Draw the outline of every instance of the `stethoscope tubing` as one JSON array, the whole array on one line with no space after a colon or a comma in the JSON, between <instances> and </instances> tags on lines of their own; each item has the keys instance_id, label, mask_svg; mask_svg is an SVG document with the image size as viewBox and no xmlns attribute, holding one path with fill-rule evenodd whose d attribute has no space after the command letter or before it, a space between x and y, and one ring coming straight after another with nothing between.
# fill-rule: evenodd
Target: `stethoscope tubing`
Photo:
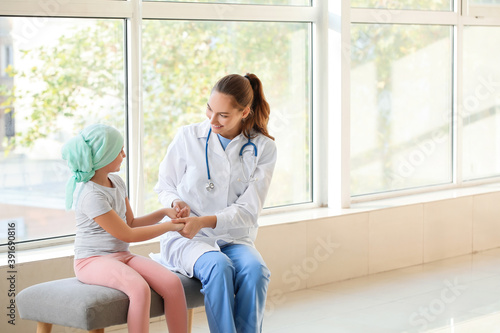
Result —
<instances>
[{"instance_id":1,"label":"stethoscope tubing","mask_svg":"<svg viewBox=\"0 0 500 333\"><path fill-rule=\"evenodd\" d=\"M205 154L206 160L206 164L207 176L210 183L211 180L210 171L209 167L208 156L208 146L209 140L211 133L212 129L210 127L206 141Z\"/></svg>"},{"instance_id":2,"label":"stethoscope tubing","mask_svg":"<svg viewBox=\"0 0 500 333\"><path fill-rule=\"evenodd\" d=\"M210 137L212 130L212 128L210 128L207 136L205 148L205 155L207 174L208 182L207 187L206 187L208 191L212 190L214 188L214 184L211 180L210 170L208 158L208 146ZM258 151L256 146L253 142L252 143L250 138L248 138L248 142L244 144L241 148L239 152L240 162L243 163L242 159L244 149L248 146L252 146L254 151L255 158L257 158L257 153Z\"/></svg>"}]
</instances>

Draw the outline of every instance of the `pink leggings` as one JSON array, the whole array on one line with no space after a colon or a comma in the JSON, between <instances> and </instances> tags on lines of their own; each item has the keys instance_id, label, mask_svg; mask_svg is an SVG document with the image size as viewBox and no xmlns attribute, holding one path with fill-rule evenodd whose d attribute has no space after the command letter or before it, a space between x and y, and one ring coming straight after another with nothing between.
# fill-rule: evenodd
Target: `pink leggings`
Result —
<instances>
[{"instance_id":1,"label":"pink leggings","mask_svg":"<svg viewBox=\"0 0 500 333\"><path fill-rule=\"evenodd\" d=\"M166 320L169 333L187 333L187 310L183 287L179 278L173 273L158 263L148 258L125 251L102 256L96 256L75 260L74 266L76 276L82 283L105 286L120 290L128 296L130 301L127 320L129 333L149 333L149 319L151 294L150 287L163 297Z\"/></svg>"}]
</instances>

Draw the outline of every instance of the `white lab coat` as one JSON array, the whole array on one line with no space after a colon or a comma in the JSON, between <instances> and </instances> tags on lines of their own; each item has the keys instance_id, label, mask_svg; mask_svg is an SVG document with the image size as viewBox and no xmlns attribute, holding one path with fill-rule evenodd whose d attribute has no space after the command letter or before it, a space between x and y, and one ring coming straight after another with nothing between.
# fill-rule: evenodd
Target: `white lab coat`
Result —
<instances>
[{"instance_id":1,"label":"white lab coat","mask_svg":"<svg viewBox=\"0 0 500 333\"><path fill-rule=\"evenodd\" d=\"M257 221L267 194L276 162L276 146L274 141L259 133L251 140L257 147L257 165L254 171L254 181L242 182L237 179L248 179L255 164L252 145L245 147L243 166L242 170L239 154L241 148L248 140L242 133L232 140L224 150L216 134L211 132L208 147L208 157L211 179L216 187L210 192L205 189L208 181L205 154L206 139L210 128L210 122L207 120L202 123L189 125L181 128L168 148L167 153L159 168L159 179L155 189L163 206L170 207L175 199L180 199L190 206L192 215L197 216L217 215L217 228L202 228L192 240L182 237L178 232L168 232L161 237L161 254L152 254L153 258L170 269L192 277L194 264L204 252L221 250L219 246L227 244L244 244L252 246L257 234L258 225Z\"/></svg>"}]
</instances>

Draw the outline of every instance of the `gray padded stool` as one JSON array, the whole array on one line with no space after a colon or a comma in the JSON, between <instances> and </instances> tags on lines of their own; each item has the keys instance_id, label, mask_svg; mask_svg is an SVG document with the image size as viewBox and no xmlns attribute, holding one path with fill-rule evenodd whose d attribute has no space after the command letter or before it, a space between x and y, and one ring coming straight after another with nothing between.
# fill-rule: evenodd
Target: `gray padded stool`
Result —
<instances>
[{"instance_id":1,"label":"gray padded stool","mask_svg":"<svg viewBox=\"0 0 500 333\"><path fill-rule=\"evenodd\" d=\"M53 324L87 330L92 333L103 333L106 327L127 323L127 315L129 303L128 297L121 291L106 287L84 284L75 277L47 282L31 286L18 293L16 301L20 317L38 322L37 333L50 333ZM194 278L189 278L177 273L184 287L188 310L188 332L191 332L193 309L204 305L204 297L200 291L202 287L200 281ZM151 300L150 317L156 317L164 314L162 298L155 291L151 289Z\"/></svg>"}]
</instances>

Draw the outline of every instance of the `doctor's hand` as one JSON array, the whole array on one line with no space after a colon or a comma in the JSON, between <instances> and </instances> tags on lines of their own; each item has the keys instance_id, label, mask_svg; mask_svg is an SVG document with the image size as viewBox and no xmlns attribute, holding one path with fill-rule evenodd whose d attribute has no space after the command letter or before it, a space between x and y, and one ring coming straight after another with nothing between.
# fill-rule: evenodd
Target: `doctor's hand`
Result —
<instances>
[{"instance_id":1,"label":"doctor's hand","mask_svg":"<svg viewBox=\"0 0 500 333\"><path fill-rule=\"evenodd\" d=\"M190 213L190 207L185 202L178 199L176 200L174 200L172 204L172 208L177 212L176 217L176 218L180 218L189 217Z\"/></svg>"},{"instance_id":2,"label":"doctor's hand","mask_svg":"<svg viewBox=\"0 0 500 333\"><path fill-rule=\"evenodd\" d=\"M171 222L175 224L180 223L184 223L185 225L183 229L178 232L184 237L191 239L203 228L215 228L217 219L216 216L207 216L199 217L194 216L190 217L174 219Z\"/></svg>"}]
</instances>

